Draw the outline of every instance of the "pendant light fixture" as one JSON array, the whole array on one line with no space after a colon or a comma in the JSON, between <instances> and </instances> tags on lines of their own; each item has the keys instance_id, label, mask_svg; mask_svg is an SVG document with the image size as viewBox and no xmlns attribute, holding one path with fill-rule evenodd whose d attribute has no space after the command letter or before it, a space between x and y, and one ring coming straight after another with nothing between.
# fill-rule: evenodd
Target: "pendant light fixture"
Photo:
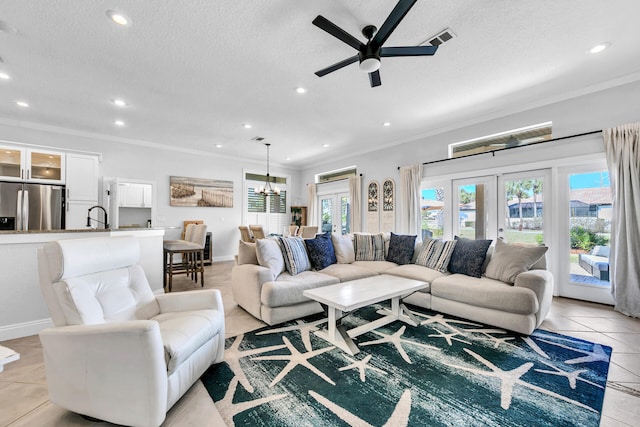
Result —
<instances>
[{"instance_id":1,"label":"pendant light fixture","mask_svg":"<svg viewBox=\"0 0 640 427\"><path fill-rule=\"evenodd\" d=\"M270 151L270 143L263 144L267 147L267 170L265 182L264 186L254 189L255 193L264 196L280 195L280 190L277 186L272 188L271 182L270 173L270 159L269 155Z\"/></svg>"}]
</instances>

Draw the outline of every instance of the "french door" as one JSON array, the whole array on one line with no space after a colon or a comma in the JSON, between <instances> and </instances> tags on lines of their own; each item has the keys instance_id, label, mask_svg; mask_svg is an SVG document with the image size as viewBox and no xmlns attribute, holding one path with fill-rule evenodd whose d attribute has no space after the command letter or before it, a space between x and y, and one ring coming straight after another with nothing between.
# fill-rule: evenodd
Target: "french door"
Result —
<instances>
[{"instance_id":1,"label":"french door","mask_svg":"<svg viewBox=\"0 0 640 427\"><path fill-rule=\"evenodd\" d=\"M547 243L549 233L546 229L545 217L551 202L548 191L544 191L545 186L550 180L550 170L535 170L531 171L452 180L453 207L452 230L454 235L474 239L495 239L500 238L509 243L529 245L541 245Z\"/></svg>"},{"instance_id":2,"label":"french door","mask_svg":"<svg viewBox=\"0 0 640 427\"><path fill-rule=\"evenodd\" d=\"M350 220L351 210L349 192L341 192L337 193L325 194L318 196L319 213L320 217L318 223L320 226L319 232L323 233L328 232L342 234L346 234L350 233Z\"/></svg>"},{"instance_id":3,"label":"french door","mask_svg":"<svg viewBox=\"0 0 640 427\"><path fill-rule=\"evenodd\" d=\"M601 161L564 168L559 171L560 192L560 212L562 228L560 243L558 281L559 295L572 298L613 305L614 300L611 294L609 263L609 254L613 200L610 188L609 176L605 162Z\"/></svg>"}]
</instances>

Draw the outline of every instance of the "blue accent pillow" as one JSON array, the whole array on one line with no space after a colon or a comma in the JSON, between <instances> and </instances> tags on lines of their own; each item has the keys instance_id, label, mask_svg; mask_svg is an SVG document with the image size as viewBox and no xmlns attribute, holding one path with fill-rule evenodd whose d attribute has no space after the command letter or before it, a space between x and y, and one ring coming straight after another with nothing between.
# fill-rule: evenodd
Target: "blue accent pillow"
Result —
<instances>
[{"instance_id":1,"label":"blue accent pillow","mask_svg":"<svg viewBox=\"0 0 640 427\"><path fill-rule=\"evenodd\" d=\"M310 269L310 264L304 242L301 237L288 237L286 238L280 237L278 238L281 251L283 256L286 269L292 276Z\"/></svg>"},{"instance_id":2,"label":"blue accent pillow","mask_svg":"<svg viewBox=\"0 0 640 427\"><path fill-rule=\"evenodd\" d=\"M415 248L416 235L398 235L391 232L388 252L385 260L401 265L407 264L411 263Z\"/></svg>"},{"instance_id":3,"label":"blue accent pillow","mask_svg":"<svg viewBox=\"0 0 640 427\"><path fill-rule=\"evenodd\" d=\"M452 273L458 273L467 275L472 277L481 278L483 271L483 265L486 257L487 251L493 240L473 240L456 236L454 238L456 242L449 264L448 270Z\"/></svg>"},{"instance_id":4,"label":"blue accent pillow","mask_svg":"<svg viewBox=\"0 0 640 427\"><path fill-rule=\"evenodd\" d=\"M309 259L311 266L314 270L321 270L329 266L329 265L337 263L337 260L331 237L331 232L317 235L314 239L305 239L305 242Z\"/></svg>"}]
</instances>

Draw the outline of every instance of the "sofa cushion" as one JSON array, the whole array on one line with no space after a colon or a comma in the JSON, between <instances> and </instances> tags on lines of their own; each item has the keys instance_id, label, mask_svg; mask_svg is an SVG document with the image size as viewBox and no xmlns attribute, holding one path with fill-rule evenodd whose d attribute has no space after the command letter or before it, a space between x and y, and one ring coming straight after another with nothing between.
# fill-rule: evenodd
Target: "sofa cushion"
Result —
<instances>
[{"instance_id":1,"label":"sofa cushion","mask_svg":"<svg viewBox=\"0 0 640 427\"><path fill-rule=\"evenodd\" d=\"M437 239L426 238L424 241L416 259L415 264L436 270L442 273L446 273L447 271L450 260L457 242L456 240L450 241L444 241Z\"/></svg>"},{"instance_id":2,"label":"sofa cushion","mask_svg":"<svg viewBox=\"0 0 640 427\"><path fill-rule=\"evenodd\" d=\"M237 263L238 265L247 264L259 264L258 261L256 251L256 242L247 242L240 240L239 243Z\"/></svg>"},{"instance_id":3,"label":"sofa cushion","mask_svg":"<svg viewBox=\"0 0 640 427\"><path fill-rule=\"evenodd\" d=\"M305 271L301 273L293 276L286 272L280 275L277 281L266 282L261 289L260 299L262 304L271 307L277 307L297 304L303 302L310 301L310 299L302 295L304 290L340 283L337 278L319 272L309 271Z\"/></svg>"},{"instance_id":4,"label":"sofa cushion","mask_svg":"<svg viewBox=\"0 0 640 427\"><path fill-rule=\"evenodd\" d=\"M458 273L473 277L480 278L483 272L482 270L488 248L491 244L492 240L473 240L455 236L456 243L451 258L448 269L452 273Z\"/></svg>"},{"instance_id":5,"label":"sofa cushion","mask_svg":"<svg viewBox=\"0 0 640 427\"><path fill-rule=\"evenodd\" d=\"M391 268L383 273L387 274L430 283L437 278L444 276L444 274L434 269L414 264L407 264ZM420 290L423 292L430 292L430 287Z\"/></svg>"},{"instance_id":6,"label":"sofa cushion","mask_svg":"<svg viewBox=\"0 0 640 427\"><path fill-rule=\"evenodd\" d=\"M279 243L274 239L269 238L265 239L258 239L256 242L256 254L259 265L268 268L272 273L274 279L278 277L281 273L285 271L285 263Z\"/></svg>"},{"instance_id":7,"label":"sofa cushion","mask_svg":"<svg viewBox=\"0 0 640 427\"><path fill-rule=\"evenodd\" d=\"M286 270L292 275L296 275L304 271L309 270L311 266L304 241L301 237L288 237L286 238L280 237L278 238L284 261Z\"/></svg>"},{"instance_id":8,"label":"sofa cushion","mask_svg":"<svg viewBox=\"0 0 640 427\"><path fill-rule=\"evenodd\" d=\"M340 282L344 282L378 275L376 271L370 268L352 264L341 264L333 264L319 271L320 272L337 278Z\"/></svg>"},{"instance_id":9,"label":"sofa cushion","mask_svg":"<svg viewBox=\"0 0 640 427\"><path fill-rule=\"evenodd\" d=\"M316 235L314 239L306 239L305 243L312 269L317 270L321 270L337 262L337 261L330 233Z\"/></svg>"},{"instance_id":10,"label":"sofa cushion","mask_svg":"<svg viewBox=\"0 0 640 427\"><path fill-rule=\"evenodd\" d=\"M548 249L546 246L524 246L505 243L501 239L497 239L495 249L486 268L485 276L508 283L514 283L515 279L519 274L529 270L540 258L544 256Z\"/></svg>"},{"instance_id":11,"label":"sofa cushion","mask_svg":"<svg viewBox=\"0 0 640 427\"><path fill-rule=\"evenodd\" d=\"M410 263L414 253L415 245L416 235L400 235L390 232L390 238L388 252L385 259L400 265L402 265Z\"/></svg>"},{"instance_id":12,"label":"sofa cushion","mask_svg":"<svg viewBox=\"0 0 640 427\"><path fill-rule=\"evenodd\" d=\"M518 287L490 278L477 278L461 274L453 274L440 277L431 282L431 292L432 296L480 307L493 309L520 314L535 314L539 308L538 300L534 291L524 287Z\"/></svg>"},{"instance_id":13,"label":"sofa cushion","mask_svg":"<svg viewBox=\"0 0 640 427\"><path fill-rule=\"evenodd\" d=\"M338 263L343 264L349 264L355 261L355 255L353 243L351 235L342 235L335 233L331 235L336 258Z\"/></svg>"},{"instance_id":14,"label":"sofa cushion","mask_svg":"<svg viewBox=\"0 0 640 427\"><path fill-rule=\"evenodd\" d=\"M381 233L377 234L359 233L355 233L353 243L356 261L385 261L385 244L384 237Z\"/></svg>"},{"instance_id":15,"label":"sofa cushion","mask_svg":"<svg viewBox=\"0 0 640 427\"><path fill-rule=\"evenodd\" d=\"M351 264L357 266L364 267L375 272L379 274L387 271L388 270L397 266L397 264L389 261L356 261Z\"/></svg>"}]
</instances>

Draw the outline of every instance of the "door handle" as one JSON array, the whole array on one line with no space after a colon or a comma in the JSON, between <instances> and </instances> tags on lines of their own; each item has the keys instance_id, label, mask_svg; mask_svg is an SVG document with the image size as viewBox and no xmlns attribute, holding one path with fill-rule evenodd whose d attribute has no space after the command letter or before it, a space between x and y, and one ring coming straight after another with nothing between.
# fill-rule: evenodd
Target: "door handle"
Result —
<instances>
[{"instance_id":1,"label":"door handle","mask_svg":"<svg viewBox=\"0 0 640 427\"><path fill-rule=\"evenodd\" d=\"M22 190L18 190L17 202L16 211L17 215L17 219L16 230L22 230L22 221L23 223L22 217L23 219L22 210Z\"/></svg>"},{"instance_id":2,"label":"door handle","mask_svg":"<svg viewBox=\"0 0 640 427\"><path fill-rule=\"evenodd\" d=\"M24 195L23 202L23 230L27 231L29 226L28 220L29 208L29 193L27 190L23 191Z\"/></svg>"}]
</instances>

